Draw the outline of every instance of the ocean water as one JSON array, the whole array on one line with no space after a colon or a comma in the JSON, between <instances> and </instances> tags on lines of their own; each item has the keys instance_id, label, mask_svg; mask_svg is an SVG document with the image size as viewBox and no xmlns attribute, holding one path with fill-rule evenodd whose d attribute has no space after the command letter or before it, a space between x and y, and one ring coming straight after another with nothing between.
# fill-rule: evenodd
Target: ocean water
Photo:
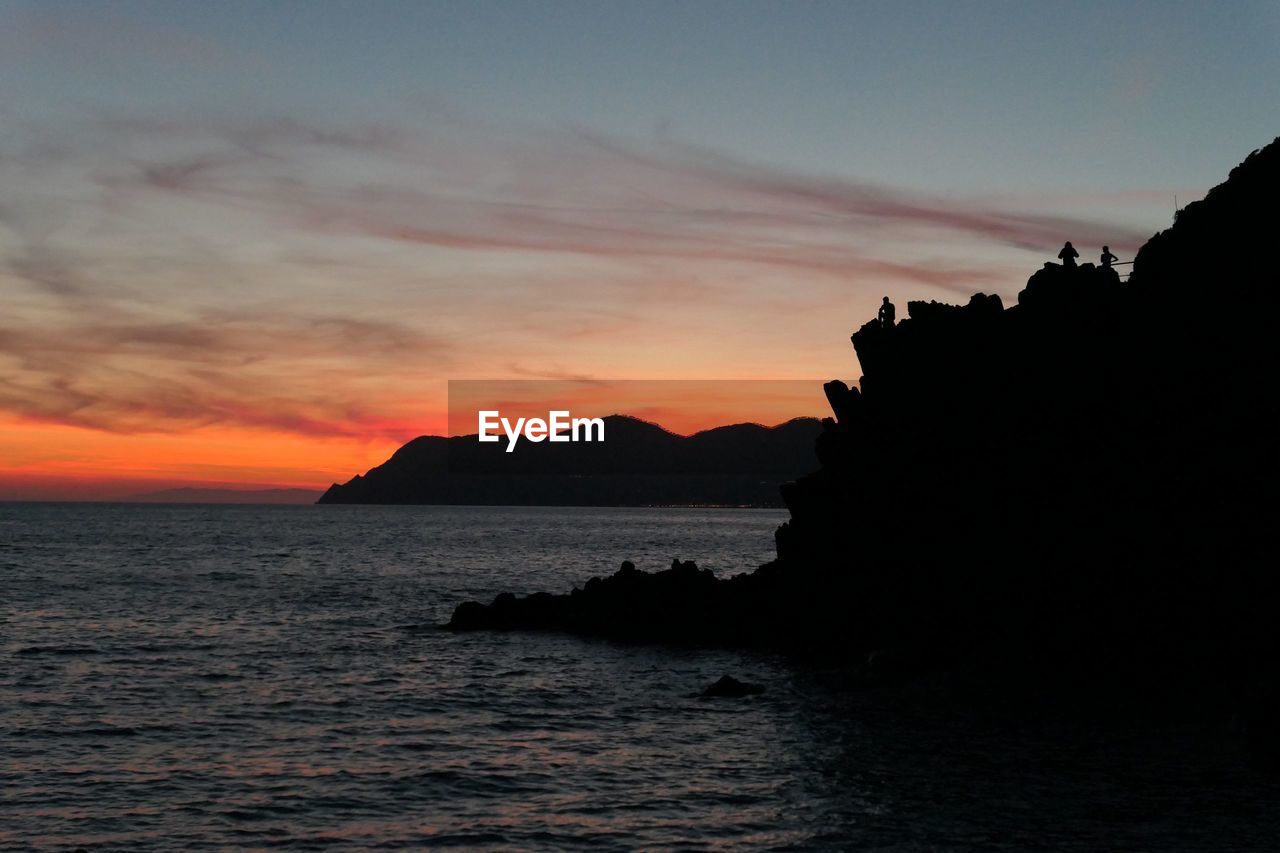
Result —
<instances>
[{"instance_id":1,"label":"ocean water","mask_svg":"<svg viewBox=\"0 0 1280 853\"><path fill-rule=\"evenodd\" d=\"M840 675L772 656L727 651L628 646L548 634L451 634L438 630L458 602L508 591L564 590L629 558L648 570L690 557L722 574L746 570L768 558L780 511L409 507L244 507L9 504L0 512L0 849L351 848L453 846L470 849L1275 849L1280 833L1276 780L1252 769L1231 727L1190 730L1125 718L1105 725L988 704L981 713L928 687L849 690ZM726 672L767 686L767 693L743 700L702 700L698 691Z\"/></svg>"}]
</instances>

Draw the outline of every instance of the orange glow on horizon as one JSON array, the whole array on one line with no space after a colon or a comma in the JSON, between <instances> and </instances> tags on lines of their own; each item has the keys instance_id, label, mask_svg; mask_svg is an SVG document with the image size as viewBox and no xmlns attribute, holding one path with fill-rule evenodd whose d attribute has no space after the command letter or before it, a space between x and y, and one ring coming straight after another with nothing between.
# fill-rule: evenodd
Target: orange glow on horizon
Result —
<instances>
[{"instance_id":1,"label":"orange glow on horizon","mask_svg":"<svg viewBox=\"0 0 1280 853\"><path fill-rule=\"evenodd\" d=\"M321 491L384 462L400 445L419 434L471 434L476 431L473 411L454 399L454 417L445 430L448 412L439 410L424 416L422 431L405 430L403 437L388 437L386 432L354 437L346 426L327 436L226 425L205 426L177 432L116 433L0 415L0 500L111 500L148 492L181 487L232 489L298 488ZM484 405L498 405L515 416L545 415L550 408L567 408L576 416L631 415L684 435L730 423L753 422L771 426L797 417L825 415L820 383L813 381L745 382L688 381L560 382L533 381L470 383L481 389L507 392L501 400L485 399ZM467 404L481 403L479 396Z\"/></svg>"},{"instance_id":2,"label":"orange glow on horizon","mask_svg":"<svg viewBox=\"0 0 1280 853\"><path fill-rule=\"evenodd\" d=\"M334 481L343 481L385 460L400 444L390 439L327 438L233 427L212 426L179 433L118 434L70 426L41 424L4 417L0 419L0 499L109 499L149 491L179 487L236 488L302 488L322 490Z\"/></svg>"}]
</instances>

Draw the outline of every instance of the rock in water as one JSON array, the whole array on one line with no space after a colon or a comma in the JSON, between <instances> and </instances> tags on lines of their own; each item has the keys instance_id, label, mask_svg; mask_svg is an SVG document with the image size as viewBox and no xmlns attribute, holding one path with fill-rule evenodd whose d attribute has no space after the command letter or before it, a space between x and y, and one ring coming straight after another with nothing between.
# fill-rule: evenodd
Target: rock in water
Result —
<instances>
[{"instance_id":1,"label":"rock in water","mask_svg":"<svg viewBox=\"0 0 1280 853\"><path fill-rule=\"evenodd\" d=\"M726 674L702 692L702 698L740 698L763 693L765 689L763 686L742 682Z\"/></svg>"}]
</instances>

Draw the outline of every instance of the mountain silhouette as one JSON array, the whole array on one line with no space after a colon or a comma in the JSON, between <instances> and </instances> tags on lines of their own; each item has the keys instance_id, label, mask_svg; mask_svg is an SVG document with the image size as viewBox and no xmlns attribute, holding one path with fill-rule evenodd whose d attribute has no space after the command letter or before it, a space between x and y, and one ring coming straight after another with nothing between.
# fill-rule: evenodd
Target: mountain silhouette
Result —
<instances>
[{"instance_id":1,"label":"mountain silhouette","mask_svg":"<svg viewBox=\"0 0 1280 853\"><path fill-rule=\"evenodd\" d=\"M601 442L558 443L521 441L513 452L506 453L506 441L480 444L475 435L451 437L423 436L406 443L384 463L342 485L334 484L320 499L320 503L619 506L670 505L782 506L776 484L814 468L814 441L821 428L819 420L802 417L770 428L750 423L725 426L683 437L649 422L621 415L604 417L605 440Z\"/></svg>"},{"instance_id":2,"label":"mountain silhouette","mask_svg":"<svg viewBox=\"0 0 1280 853\"><path fill-rule=\"evenodd\" d=\"M1278 393L1280 266L1271 242L1280 230L1280 148L1280 139L1250 157L1139 251L1127 283L1111 267L1043 265L1007 309L996 296L977 294L964 306L909 301L907 318L893 326L871 321L851 335L864 375L856 389L834 381L825 387L834 413L815 443L819 468L781 487L791 517L776 533L777 559L751 573L721 580L678 558L669 570L650 574L630 566L566 595L501 596L490 605L466 602L455 611L450 627L466 629L557 629L621 639L747 645L856 660L905 661L1074 674L1117 682L1184 684L1193 677L1247 682L1269 676L1280 652L1276 566Z\"/></svg>"}]
</instances>

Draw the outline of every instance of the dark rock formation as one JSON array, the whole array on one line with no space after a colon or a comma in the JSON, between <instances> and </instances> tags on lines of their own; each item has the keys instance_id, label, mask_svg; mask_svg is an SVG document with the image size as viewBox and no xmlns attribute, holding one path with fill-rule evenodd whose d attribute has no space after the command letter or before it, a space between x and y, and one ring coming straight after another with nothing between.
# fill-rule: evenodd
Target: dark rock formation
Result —
<instances>
[{"instance_id":1,"label":"dark rock formation","mask_svg":"<svg viewBox=\"0 0 1280 853\"><path fill-rule=\"evenodd\" d=\"M341 485L333 484L318 503L615 506L690 505L743 506L781 506L775 483L798 476L814 467L813 442L821 428L817 419L799 418L770 428L748 423L720 427L683 437L639 419L616 415L605 418L605 442L590 443L524 443L513 453L506 453L504 443L480 444L474 436L416 438L399 449L387 462Z\"/></svg>"},{"instance_id":2,"label":"dark rock formation","mask_svg":"<svg viewBox=\"0 0 1280 853\"><path fill-rule=\"evenodd\" d=\"M765 689L763 686L742 682L728 675L724 675L700 694L704 698L742 698L763 693Z\"/></svg>"},{"instance_id":3,"label":"dark rock formation","mask_svg":"<svg viewBox=\"0 0 1280 853\"><path fill-rule=\"evenodd\" d=\"M891 329L869 322L851 337L864 373L859 389L826 385L833 412L815 443L821 468L781 488L791 519L777 531L777 560L750 574L720 581L684 562L653 576L629 568L574 593L460 606L452 626L555 628L614 637L762 645L860 659L870 650L892 648L910 660L999 661L1001 665L1184 681L1190 676L1247 680L1274 664L1280 651L1276 570L1277 466L1280 268L1269 243L1280 228L1280 147L1280 140L1250 158L1142 248L1128 283L1109 268L1044 266L1006 311L997 297L977 295L964 307L911 301L907 318Z\"/></svg>"},{"instance_id":4,"label":"dark rock formation","mask_svg":"<svg viewBox=\"0 0 1280 853\"><path fill-rule=\"evenodd\" d=\"M751 628L738 622L748 605L749 576L743 575L733 581L718 581L709 570L699 569L695 562L674 560L669 570L652 574L640 571L628 560L612 577L591 579L567 595L536 594L522 598L502 593L488 607L471 601L458 606L448 627L457 630L494 629L558 629L633 641L748 642ZM741 589L740 594L727 594L729 585Z\"/></svg>"}]
</instances>

